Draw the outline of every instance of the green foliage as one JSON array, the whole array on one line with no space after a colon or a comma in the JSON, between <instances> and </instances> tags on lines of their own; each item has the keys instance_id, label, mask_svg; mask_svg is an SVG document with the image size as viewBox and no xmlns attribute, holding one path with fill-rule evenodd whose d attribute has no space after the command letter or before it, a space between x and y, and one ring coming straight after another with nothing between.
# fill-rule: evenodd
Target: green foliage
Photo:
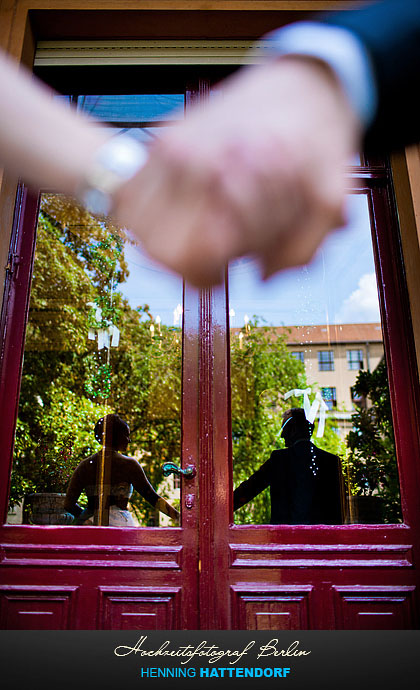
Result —
<instances>
[{"instance_id":1,"label":"green foliage","mask_svg":"<svg viewBox=\"0 0 420 690\"><path fill-rule=\"evenodd\" d=\"M261 464L267 460L273 450L282 446L283 441L279 439L282 413L291 406L290 401L283 401L283 394L293 388L306 387L304 365L291 356L286 345L286 334L279 335L274 327L259 326L258 318L254 317L247 327L242 329L242 339L234 334L231 349L231 384L233 467L233 478L235 487L250 476ZM270 518L270 501L267 489L245 506L235 513L235 521L241 523L268 523ZM299 407L301 401L295 401Z\"/></svg>"},{"instance_id":2,"label":"green foliage","mask_svg":"<svg viewBox=\"0 0 420 690\"><path fill-rule=\"evenodd\" d=\"M26 493L37 492L65 492L69 480L73 471L80 460L98 449L98 444L89 432L95 422L104 412L104 408L76 395L63 386L53 384L44 393L45 402L39 397L30 408L27 400L21 407L16 430L12 481L11 504L17 503Z\"/></svg>"},{"instance_id":3,"label":"green foliage","mask_svg":"<svg viewBox=\"0 0 420 690\"><path fill-rule=\"evenodd\" d=\"M338 456L343 460L346 454L347 450L345 442L340 438L338 422L334 417L327 417L323 436L319 439L316 435L317 426L315 426L314 434L312 439L316 446L328 452Z\"/></svg>"},{"instance_id":4,"label":"green foliage","mask_svg":"<svg viewBox=\"0 0 420 690\"><path fill-rule=\"evenodd\" d=\"M64 197L44 194L39 218L35 264L32 285L16 436L10 503L15 505L25 494L36 491L64 491L74 469L81 460L99 448L92 433L95 423L104 414L116 411L130 424L132 434L129 452L141 460L152 484L157 488L162 478L160 466L167 458L180 463L181 343L179 330L159 325L153 339L149 328L153 318L147 305L133 310L117 288L128 276L120 230L93 218ZM116 324L122 333L119 348L97 350L97 341L88 339L89 330L106 329ZM154 512L143 500L134 494L138 514L146 524Z\"/></svg>"},{"instance_id":5,"label":"green foliage","mask_svg":"<svg viewBox=\"0 0 420 690\"><path fill-rule=\"evenodd\" d=\"M400 496L390 398L386 364L384 358L373 372L360 371L354 388L356 393L367 401L367 406L359 409L352 417L353 429L347 436L347 443L350 450L347 461L347 471L351 479L352 495L377 496L384 500L384 522L397 522L401 520Z\"/></svg>"}]
</instances>

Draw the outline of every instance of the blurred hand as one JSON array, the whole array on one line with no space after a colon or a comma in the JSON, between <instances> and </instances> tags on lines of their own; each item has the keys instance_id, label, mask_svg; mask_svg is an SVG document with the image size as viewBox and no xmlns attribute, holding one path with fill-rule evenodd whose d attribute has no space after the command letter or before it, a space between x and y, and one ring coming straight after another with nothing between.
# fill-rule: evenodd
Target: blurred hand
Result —
<instances>
[{"instance_id":1,"label":"blurred hand","mask_svg":"<svg viewBox=\"0 0 420 690\"><path fill-rule=\"evenodd\" d=\"M259 257L265 278L282 268L308 263L327 232L343 224L344 182L343 167L361 143L358 122L332 72L322 63L312 59L288 56L258 67L247 68L225 82L222 97L196 108L183 123L172 128L152 147L147 165L120 190L116 200L114 216L118 222L133 230L145 249L156 259L182 275L194 285L204 286L220 282L227 262L240 255L251 254Z\"/></svg>"}]
</instances>

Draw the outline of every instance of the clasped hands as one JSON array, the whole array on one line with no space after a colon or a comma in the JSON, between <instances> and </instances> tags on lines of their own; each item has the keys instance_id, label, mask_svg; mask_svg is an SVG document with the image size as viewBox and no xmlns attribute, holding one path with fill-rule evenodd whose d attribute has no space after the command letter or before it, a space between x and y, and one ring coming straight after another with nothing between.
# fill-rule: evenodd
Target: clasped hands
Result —
<instances>
[{"instance_id":1,"label":"clasped hands","mask_svg":"<svg viewBox=\"0 0 420 690\"><path fill-rule=\"evenodd\" d=\"M321 62L311 58L286 56L262 65L241 70L222 85L222 96L192 110L183 123L170 128L152 147L147 165L118 192L114 206L114 216L117 221L132 230L147 252L170 269L181 274L192 284L201 287L221 282L226 264L240 255L253 255L259 260L263 277L267 278L278 270L308 262L327 233L344 224L344 167L360 144L360 129L358 121L333 73Z\"/></svg>"}]
</instances>

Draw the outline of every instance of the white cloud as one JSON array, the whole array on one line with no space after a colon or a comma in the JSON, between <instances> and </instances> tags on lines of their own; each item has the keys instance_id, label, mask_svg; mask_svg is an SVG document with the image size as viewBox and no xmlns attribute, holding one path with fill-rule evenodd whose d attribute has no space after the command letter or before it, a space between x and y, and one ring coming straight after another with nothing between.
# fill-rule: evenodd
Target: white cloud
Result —
<instances>
[{"instance_id":1,"label":"white cloud","mask_svg":"<svg viewBox=\"0 0 420 690\"><path fill-rule=\"evenodd\" d=\"M337 314L336 319L336 323L348 323L371 322L380 321L380 317L378 295L376 277L374 273L366 273L359 280L357 289L352 292L343 302Z\"/></svg>"}]
</instances>

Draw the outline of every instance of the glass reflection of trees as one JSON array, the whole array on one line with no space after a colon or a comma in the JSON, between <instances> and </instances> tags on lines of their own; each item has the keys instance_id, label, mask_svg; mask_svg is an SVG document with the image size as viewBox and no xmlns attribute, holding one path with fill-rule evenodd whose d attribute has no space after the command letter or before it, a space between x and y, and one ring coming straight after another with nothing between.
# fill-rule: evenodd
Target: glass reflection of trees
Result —
<instances>
[{"instance_id":1,"label":"glass reflection of trees","mask_svg":"<svg viewBox=\"0 0 420 690\"><path fill-rule=\"evenodd\" d=\"M96 219L61 196L43 195L40 208L35 259L16 433L10 502L11 507L32 492L64 492L70 476L79 461L100 448L92 433L96 421L109 411L117 411L128 423L131 429L130 455L137 457L144 465L152 485L157 488L163 479L161 464L167 460L180 462L181 333L181 329L158 323L146 303L134 310L118 289L128 276L122 232ZM132 506L141 524L154 523L153 510L134 493ZM98 348L98 338L110 339L109 347ZM111 345L118 343L118 331L122 334L117 348Z\"/></svg>"},{"instance_id":2,"label":"glass reflection of trees","mask_svg":"<svg viewBox=\"0 0 420 690\"><path fill-rule=\"evenodd\" d=\"M236 488L270 457L272 450L284 447L284 441L280 437L282 414L291 407L302 407L302 398L291 397L284 401L283 394L294 389L306 389L307 383L304 365L287 346L287 329L260 325L257 317L252 320L247 319L243 328L231 329L231 392L233 463L233 484ZM354 388L355 397L363 404L356 405L352 418L353 429L343 438L339 438L337 418L327 414L323 437L314 439L316 446L341 457L347 497L346 522L401 522L400 493L386 364L384 359L373 372L360 370ZM269 488L234 513L234 522L241 524L264 524L270 521L270 505ZM371 508L370 497L374 497L374 514L370 515Z\"/></svg>"}]
</instances>

